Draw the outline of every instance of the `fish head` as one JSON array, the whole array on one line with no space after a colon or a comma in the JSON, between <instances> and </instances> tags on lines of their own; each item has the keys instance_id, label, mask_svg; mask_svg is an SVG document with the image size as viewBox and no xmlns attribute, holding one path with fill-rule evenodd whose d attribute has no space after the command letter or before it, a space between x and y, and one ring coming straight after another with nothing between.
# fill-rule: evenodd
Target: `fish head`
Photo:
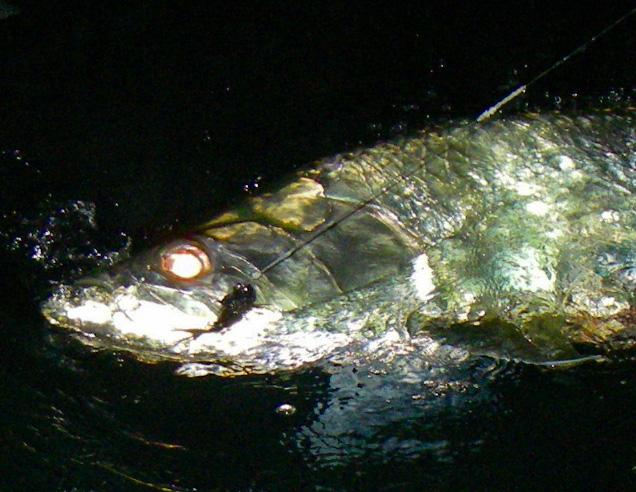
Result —
<instances>
[{"instance_id":1,"label":"fish head","mask_svg":"<svg viewBox=\"0 0 636 492\"><path fill-rule=\"evenodd\" d=\"M295 307L284 295L277 295L277 291L250 261L240 254L225 247L222 242L206 236L193 236L186 239L175 240L150 250L114 266L110 270L82 278L70 285L60 285L42 305L42 313L51 324L72 330L84 341L95 346L121 348L143 354L148 358L189 360L230 358L250 351L265 350L266 333L271 333L282 313Z\"/></svg>"}]
</instances>

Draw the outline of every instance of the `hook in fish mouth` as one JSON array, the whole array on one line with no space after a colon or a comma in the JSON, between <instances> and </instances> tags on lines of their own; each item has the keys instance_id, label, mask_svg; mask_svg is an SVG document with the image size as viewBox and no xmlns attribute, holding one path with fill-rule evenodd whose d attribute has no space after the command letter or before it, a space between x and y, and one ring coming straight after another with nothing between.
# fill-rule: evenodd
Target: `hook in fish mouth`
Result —
<instances>
[{"instance_id":1,"label":"hook in fish mouth","mask_svg":"<svg viewBox=\"0 0 636 492\"><path fill-rule=\"evenodd\" d=\"M276 323L281 315L279 311L254 304L256 295L253 287L247 284L238 284L221 301L217 301L198 290L185 291L175 288L145 283L105 288L103 277L98 285L91 285L87 278L78 285L60 285L41 306L44 317L53 325L69 329L92 340L97 347L102 339L104 348L115 342L117 347L131 346L136 352L145 346L149 349L163 351L169 360L176 355L205 353L209 360L234 360L246 367L250 366L249 359L242 361L235 358L246 351L264 352L262 346L273 343L268 336L268 329Z\"/></svg>"},{"instance_id":2,"label":"hook in fish mouth","mask_svg":"<svg viewBox=\"0 0 636 492\"><path fill-rule=\"evenodd\" d=\"M42 306L43 315L53 324L71 329L93 347L114 348L140 354L139 358L144 359L144 353L148 354L150 359L162 358L184 361L204 361L215 366L205 370L207 374L231 375L265 373L283 369L292 369L322 359L334 350L352 342L351 336L343 333L331 333L325 329L312 330L310 320L283 323L283 311L272 307L256 304L256 290L249 284L238 284L220 301L204 302L198 299L199 292L174 289L145 283L117 287L108 291L99 286L87 286L87 281L83 281L81 286L60 286ZM310 328L306 331L302 330L303 322Z\"/></svg>"},{"instance_id":3,"label":"hook in fish mouth","mask_svg":"<svg viewBox=\"0 0 636 492\"><path fill-rule=\"evenodd\" d=\"M630 108L623 112L579 114L550 113L513 116L477 124L461 123L345 154L318 164L314 170L300 171L293 182L274 192L248 198L244 204L199 227L190 237L177 239L113 267L110 272L57 290L43 306L44 315L54 323L98 336L104 332L118 341L139 340L170 357L192 354L275 371L319 360L354 340L380 338L395 326L403 330L406 309L422 314L416 330L425 331L431 326L468 326L476 336L484 336L475 319L500 320L539 344L542 357L568 345L585 326L596 335L625 329L634 323L631 317L615 317L633 304L633 254L636 248L632 211L636 208L636 187L623 172L608 175L608 166L627 171L631 166L636 114ZM580 314L601 322L572 327L562 322Z\"/></svg>"}]
</instances>

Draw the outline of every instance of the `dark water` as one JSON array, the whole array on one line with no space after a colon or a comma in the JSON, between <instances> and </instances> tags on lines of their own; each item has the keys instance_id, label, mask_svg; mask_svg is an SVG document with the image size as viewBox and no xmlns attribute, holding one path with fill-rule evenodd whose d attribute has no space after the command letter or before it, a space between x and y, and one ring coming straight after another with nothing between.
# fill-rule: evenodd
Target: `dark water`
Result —
<instances>
[{"instance_id":1,"label":"dark water","mask_svg":"<svg viewBox=\"0 0 636 492\"><path fill-rule=\"evenodd\" d=\"M440 118L475 115L585 41L635 5L631 2L580 2L563 7L536 2L488 4L434 1L415 7L356 4L304 7L299 3L211 4L161 1L68 6L21 3L21 14L0 21L0 206L2 261L0 308L0 490L90 491L95 490L627 490L636 488L636 362L625 360L556 370L483 359L457 364L423 365L417 379L349 367L330 375L318 369L285 375L230 379L177 377L171 364L147 365L113 353L93 353L45 325L36 306L52 282L64 280L113 261L209 217L213 211L269 185L294 167L329 154L414 130ZM517 107L578 107L593 100L608 103L635 97L636 19L632 18L555 72L535 84ZM281 403L294 406L291 416L277 411Z\"/></svg>"}]
</instances>

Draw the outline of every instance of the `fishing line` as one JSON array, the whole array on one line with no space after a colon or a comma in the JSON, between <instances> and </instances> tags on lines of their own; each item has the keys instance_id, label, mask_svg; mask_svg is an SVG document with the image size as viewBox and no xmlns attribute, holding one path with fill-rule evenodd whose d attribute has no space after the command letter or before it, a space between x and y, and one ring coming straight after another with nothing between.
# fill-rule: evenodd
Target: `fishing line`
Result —
<instances>
[{"instance_id":1,"label":"fishing line","mask_svg":"<svg viewBox=\"0 0 636 492\"><path fill-rule=\"evenodd\" d=\"M333 228L377 199L398 186L401 183L397 181L387 186L386 186L373 195L358 204L353 208L344 214L318 230L288 251L275 259L263 268L255 278L256 279L293 255L297 252L310 244L319 237ZM412 173L402 177L405 181L417 170Z\"/></svg>"},{"instance_id":2,"label":"fishing line","mask_svg":"<svg viewBox=\"0 0 636 492\"><path fill-rule=\"evenodd\" d=\"M525 93L528 88L562 65L575 55L582 53L592 44L609 32L636 12L636 7L619 18L582 44L544 70L527 83L522 85L503 98L494 105L484 111L477 117L476 122L480 123L489 119L499 111L504 106L513 100L517 98L520 94Z\"/></svg>"},{"instance_id":3,"label":"fishing line","mask_svg":"<svg viewBox=\"0 0 636 492\"><path fill-rule=\"evenodd\" d=\"M612 30L631 16L636 13L636 7L623 15L583 43L541 72L527 83L522 85L500 100L494 105L481 113L474 121L479 124L486 121L496 114L505 105L527 91L527 89L568 61L574 56L585 51L591 45ZM254 281L310 244L318 238L339 224L387 193L398 187L403 181L396 181L383 187L376 193L359 203L349 211L326 225L304 239L292 248L269 263L256 274L251 275ZM424 159L413 171L404 175L400 174L401 180L406 181L425 165ZM389 163L384 169L391 165Z\"/></svg>"}]
</instances>

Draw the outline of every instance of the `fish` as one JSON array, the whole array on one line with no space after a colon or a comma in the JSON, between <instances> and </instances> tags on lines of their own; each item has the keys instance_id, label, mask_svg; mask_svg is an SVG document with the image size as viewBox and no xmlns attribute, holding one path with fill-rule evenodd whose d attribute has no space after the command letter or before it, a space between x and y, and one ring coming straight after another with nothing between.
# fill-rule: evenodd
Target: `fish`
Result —
<instances>
[{"instance_id":1,"label":"fish","mask_svg":"<svg viewBox=\"0 0 636 492\"><path fill-rule=\"evenodd\" d=\"M553 111L512 114L483 121L463 120L440 123L408 136L325 158L293 174L277 189L249 198L184 235L103 271L56 288L42 305L43 316L53 325L69 330L87 345L125 351L144 361L174 360L184 364L186 375L211 374L230 376L288 371L324 363L339 364L376 358L395 359L404 354L427 354L441 350L456 350L459 357L476 354L553 364L628 351L636 345L636 110L626 105L617 108L567 112Z\"/></svg>"}]
</instances>

